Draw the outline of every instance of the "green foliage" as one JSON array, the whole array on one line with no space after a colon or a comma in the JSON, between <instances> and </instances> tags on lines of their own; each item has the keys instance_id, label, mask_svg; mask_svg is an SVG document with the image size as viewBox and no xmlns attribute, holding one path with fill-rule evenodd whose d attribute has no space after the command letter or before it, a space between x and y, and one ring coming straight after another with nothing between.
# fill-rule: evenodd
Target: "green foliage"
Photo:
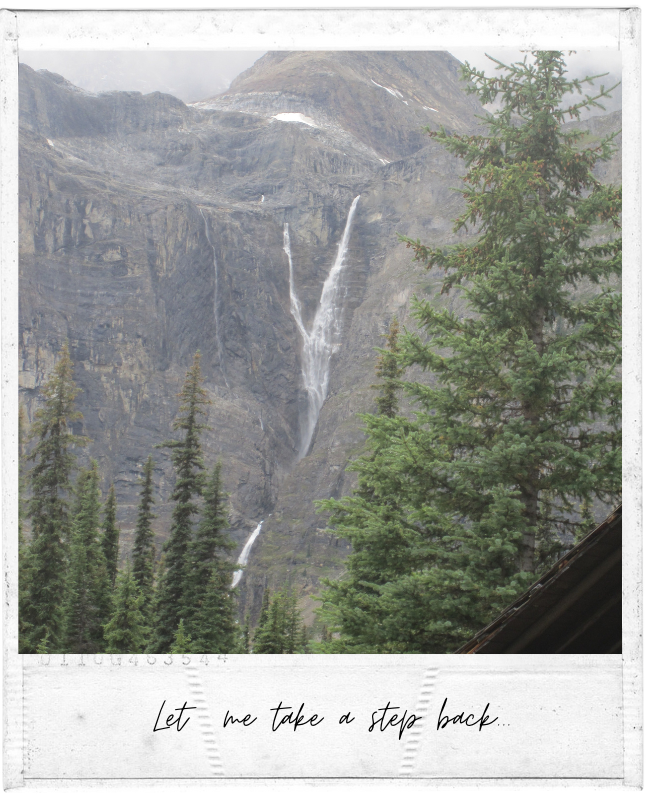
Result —
<instances>
[{"instance_id":1,"label":"green foliage","mask_svg":"<svg viewBox=\"0 0 650 800\"><path fill-rule=\"evenodd\" d=\"M192 640L190 636L186 635L183 618L180 620L173 639L171 653L182 655L190 652L190 645L192 644Z\"/></svg>"},{"instance_id":2,"label":"green foliage","mask_svg":"<svg viewBox=\"0 0 650 800\"><path fill-rule=\"evenodd\" d=\"M192 620L191 635L194 653L232 653L237 645L236 636L237 630L234 598L231 591L232 572L228 572L215 564L197 603L192 597Z\"/></svg>"},{"instance_id":3,"label":"green foliage","mask_svg":"<svg viewBox=\"0 0 650 800\"><path fill-rule=\"evenodd\" d=\"M556 530L575 529L579 523L571 517L577 503L596 497L611 504L621 490L620 378L621 298L609 282L621 274L621 240L595 245L590 238L594 224L610 221L617 228L621 207L621 188L601 185L591 173L596 162L611 157L613 135L591 148L577 149L580 131L564 132L560 124L609 94L604 90L562 110L563 96L591 80L567 82L561 52L537 52L532 63L501 67L505 76L492 79L466 66L463 76L485 104L500 95L503 111L487 118L488 135L459 137L440 131L432 136L468 165L463 194L468 207L455 226L478 225L481 236L475 245L460 245L446 252L409 241L420 261L444 270L443 292L459 284L477 317L461 319L447 312L435 312L427 302L414 302L415 317L427 335L426 343L416 334L405 338L405 362L433 371L439 380L435 391L409 386L411 395L431 417L430 432L446 443L455 462L444 478L453 498L448 510L477 521L496 506L491 493L503 490L511 498L509 520L520 533L519 561L522 571L534 572L536 539L543 497L552 498L546 509ZM576 298L575 289L586 281L594 287L587 299Z\"/></svg>"},{"instance_id":4,"label":"green foliage","mask_svg":"<svg viewBox=\"0 0 650 800\"><path fill-rule=\"evenodd\" d=\"M234 646L235 622L235 605L231 590L232 575L235 565L226 557L236 546L225 532L228 525L227 498L222 489L221 464L216 464L204 492L205 501L200 525L187 550L185 584L185 601L184 616L188 633L192 638L196 653L222 653L231 652Z\"/></svg>"},{"instance_id":5,"label":"green foliage","mask_svg":"<svg viewBox=\"0 0 650 800\"><path fill-rule=\"evenodd\" d=\"M250 622L251 624L250 616L250 612L248 612L245 618L244 627L242 633L242 652L247 654L251 652L251 645Z\"/></svg>"},{"instance_id":6,"label":"green foliage","mask_svg":"<svg viewBox=\"0 0 650 800\"><path fill-rule=\"evenodd\" d=\"M18 647L20 653L29 652L29 626L27 620L27 605L29 598L30 576L29 570L30 566L29 548L24 536L25 492L25 484L24 465L25 457L24 450L27 422L25 408L20 404L19 409L18 442L18 467L19 471L18 488L18 594L19 616L19 640Z\"/></svg>"},{"instance_id":7,"label":"green foliage","mask_svg":"<svg viewBox=\"0 0 650 800\"><path fill-rule=\"evenodd\" d=\"M117 525L117 506L114 485L111 485L104 509L104 518L102 528L102 546L105 558L108 580L111 591L115 588L115 584L118 566L119 542L120 531Z\"/></svg>"},{"instance_id":8,"label":"green foliage","mask_svg":"<svg viewBox=\"0 0 650 800\"><path fill-rule=\"evenodd\" d=\"M100 505L99 476L96 463L91 461L91 468L80 472L77 482L76 493L75 514L72 530L69 565L65 590L64 612L65 626L64 644L67 652L80 653L102 652L103 648L103 626L107 620L110 607L110 589L105 557L101 544L99 527Z\"/></svg>"},{"instance_id":9,"label":"green foliage","mask_svg":"<svg viewBox=\"0 0 650 800\"><path fill-rule=\"evenodd\" d=\"M78 475L73 508L69 508L70 472L75 463L70 449L86 440L68 433L68 421L81 418L74 410L75 390L68 351L66 346L52 377L45 387L46 406L37 413L32 435L39 439L31 455L37 466L30 472L32 535L29 545L23 534L23 478L21 469L19 481L19 639L21 652L135 652L145 650L187 652L191 643L198 653L250 651L248 626L242 639L235 618L235 599L231 588L233 565L228 556L235 546L226 533L228 520L219 464L215 467L206 486L199 434L207 427L198 421L209 401L201 386L200 359L197 353L180 395L181 403L174 429L184 432L182 440L167 442L160 446L170 447L177 476L171 534L158 565L157 585L154 585L155 557L153 522L153 458L145 462L133 550L134 567L118 573L119 534L114 486L110 488L100 527L100 478L95 461ZM23 411L19 424L21 466L25 423ZM201 521L194 533L195 519L201 509Z\"/></svg>"},{"instance_id":10,"label":"green foliage","mask_svg":"<svg viewBox=\"0 0 650 800\"><path fill-rule=\"evenodd\" d=\"M377 361L376 372L377 376L382 379L382 383L371 387L380 390L376 402L377 402L378 413L391 418L397 415L399 408L400 379L404 371L398 359L399 347L398 343L399 327L397 319L393 318L390 325L389 332L386 337L386 349L382 351Z\"/></svg>"},{"instance_id":11,"label":"green foliage","mask_svg":"<svg viewBox=\"0 0 650 800\"><path fill-rule=\"evenodd\" d=\"M142 612L143 597L135 580L129 563L127 569L118 573L113 601L112 613L109 621L104 627L104 637L106 644L106 653L141 653L145 648L149 633L145 618Z\"/></svg>"},{"instance_id":12,"label":"green foliage","mask_svg":"<svg viewBox=\"0 0 650 800\"><path fill-rule=\"evenodd\" d=\"M36 443L28 457L35 463L28 477L31 495L28 505L28 515L31 519L31 542L27 559L23 567L29 575L29 585L23 597L22 625L26 633L25 652L35 652L40 642L48 635L51 650L61 646L62 628L61 601L64 592L67 561L67 540L69 528L69 512L67 496L70 488L70 476L75 466L74 447L83 444L86 440L69 432L69 425L82 417L74 408L74 401L78 392L73 379L73 367L66 342L63 346L51 378L41 389L46 404L36 412L31 434Z\"/></svg>"},{"instance_id":13,"label":"green foliage","mask_svg":"<svg viewBox=\"0 0 650 800\"><path fill-rule=\"evenodd\" d=\"M302 627L299 641L298 652L306 653L310 653L309 638L309 632L307 626L303 624Z\"/></svg>"},{"instance_id":14,"label":"green foliage","mask_svg":"<svg viewBox=\"0 0 650 800\"><path fill-rule=\"evenodd\" d=\"M257 654L291 654L305 652L304 632L302 628L302 621L295 590L282 590L271 597L265 589L262 611L254 637L254 643L253 652Z\"/></svg>"},{"instance_id":15,"label":"green foliage","mask_svg":"<svg viewBox=\"0 0 650 800\"><path fill-rule=\"evenodd\" d=\"M171 448L172 460L176 473L176 483L170 499L176 504L172 513L172 525L169 539L165 542L166 568L158 590L157 603L157 620L154 643L154 652L167 652L171 646L174 634L178 627L185 604L184 594L186 570L185 561L192 534L193 522L199 510L196 500L201 497L204 483L204 467L199 433L207 427L199 422L200 416L206 413L204 406L210 402L205 391L201 386L200 354L196 353L180 394L181 402L178 416L172 428L184 432L184 439L168 441L159 446Z\"/></svg>"},{"instance_id":16,"label":"green foliage","mask_svg":"<svg viewBox=\"0 0 650 800\"><path fill-rule=\"evenodd\" d=\"M402 383L413 412L406 418L385 414L365 416L369 454L353 464L360 477L356 496L321 504L333 514L330 524L354 546L345 579L330 584L324 595L323 617L340 636L318 647L333 652L450 652L523 591L561 546L561 538L583 529L578 508L588 509L594 498L615 504L621 489L620 294L609 285L621 271L621 240L595 245L590 237L595 223L610 222L617 228L621 205L621 188L601 185L591 173L595 163L612 155L612 136L592 148L578 149L581 133L562 131L562 122L609 95L605 90L565 109L564 96L585 83L566 80L561 52L537 52L532 64L499 65L503 75L492 79L466 65L462 75L484 104L501 98L501 111L486 117L486 134L465 137L440 130L431 137L465 161L465 213L456 221L456 229L475 227L479 237L452 248L431 248L406 238L418 261L443 273L443 293L460 286L469 310L463 317L416 298L412 313L421 330L399 338L399 364L432 373L436 381Z\"/></svg>"},{"instance_id":17,"label":"green foliage","mask_svg":"<svg viewBox=\"0 0 650 800\"><path fill-rule=\"evenodd\" d=\"M152 610L154 587L155 554L154 533L152 526L152 522L155 516L152 510L154 502L153 489L153 474L154 462L150 455L144 466L138 510L132 555L133 561L133 577L143 598L143 613L149 616Z\"/></svg>"},{"instance_id":18,"label":"green foliage","mask_svg":"<svg viewBox=\"0 0 650 800\"><path fill-rule=\"evenodd\" d=\"M264 591L262 601L260 613L256 627L253 633L253 652L257 652L258 642L259 636L266 626L269 618L269 612L271 600L269 588L267 586Z\"/></svg>"}]
</instances>

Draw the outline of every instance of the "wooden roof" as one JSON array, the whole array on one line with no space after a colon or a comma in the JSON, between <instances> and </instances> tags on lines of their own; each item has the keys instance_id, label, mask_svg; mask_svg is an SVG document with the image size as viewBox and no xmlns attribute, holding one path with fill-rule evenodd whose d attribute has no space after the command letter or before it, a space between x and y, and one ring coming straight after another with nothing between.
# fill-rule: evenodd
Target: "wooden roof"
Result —
<instances>
[{"instance_id":1,"label":"wooden roof","mask_svg":"<svg viewBox=\"0 0 650 800\"><path fill-rule=\"evenodd\" d=\"M465 653L621 653L622 631L622 509L620 505L610 516L553 565L550 570L502 612L500 616L479 632L456 652Z\"/></svg>"}]
</instances>

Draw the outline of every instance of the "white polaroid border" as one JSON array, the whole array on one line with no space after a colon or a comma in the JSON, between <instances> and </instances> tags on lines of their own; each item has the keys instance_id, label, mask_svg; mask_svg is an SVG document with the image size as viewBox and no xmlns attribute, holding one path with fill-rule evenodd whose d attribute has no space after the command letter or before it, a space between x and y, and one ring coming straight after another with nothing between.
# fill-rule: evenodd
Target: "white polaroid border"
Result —
<instances>
[{"instance_id":1,"label":"white polaroid border","mask_svg":"<svg viewBox=\"0 0 650 800\"><path fill-rule=\"evenodd\" d=\"M4 629L4 787L178 782L189 785L291 779L306 781L395 780L412 787L424 784L483 787L495 784L641 786L641 415L640 20L639 9L503 9L377 9L52 12L0 11L0 233L2 352L2 486ZM624 469L623 656L231 656L226 660L196 656L21 656L17 654L18 182L18 50L96 49L215 50L331 49L342 50L446 49L451 45L576 50L610 46L621 50L623 66L623 161L624 303L623 368ZM490 730L456 729L444 737L435 729L442 700L447 696L450 710L481 713L487 702L498 721ZM395 730L368 732L372 712L389 702L422 718L399 738ZM271 732L271 708L279 702L325 717L320 726ZM168 710L184 703L197 709L185 730L152 731L162 701ZM223 728L225 711L259 717L255 726ZM355 722L338 721L347 712Z\"/></svg>"}]
</instances>

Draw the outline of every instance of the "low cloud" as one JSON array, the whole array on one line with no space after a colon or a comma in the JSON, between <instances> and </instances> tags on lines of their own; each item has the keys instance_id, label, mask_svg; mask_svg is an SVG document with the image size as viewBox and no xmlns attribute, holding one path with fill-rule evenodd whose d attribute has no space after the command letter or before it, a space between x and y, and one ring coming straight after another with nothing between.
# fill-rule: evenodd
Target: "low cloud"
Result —
<instances>
[{"instance_id":1,"label":"low cloud","mask_svg":"<svg viewBox=\"0 0 650 800\"><path fill-rule=\"evenodd\" d=\"M63 52L29 51L20 53L20 61L37 70L44 69L61 75L75 85L88 91L96 93L111 91L138 91L144 94L156 91L172 94L185 102L201 100L225 91L235 77L254 63L264 53L260 51L209 52L195 51L148 51Z\"/></svg>"},{"instance_id":2,"label":"low cloud","mask_svg":"<svg viewBox=\"0 0 650 800\"><path fill-rule=\"evenodd\" d=\"M191 51L100 51L96 52L60 51L29 51L20 53L20 60L35 69L44 69L58 73L77 86L95 93L118 90L123 91L138 91L144 94L155 91L169 93L187 102L205 99L226 90L234 78L263 55L263 51L219 51L213 52ZM609 77L596 81L595 92L601 82L610 85L620 80L622 70L620 52L612 48L577 52L567 57L568 77L573 79L609 71ZM450 52L461 61L466 61L491 75L498 74L496 67L484 54L484 48L454 48ZM488 52L506 64L522 60L527 53L515 48L489 48ZM612 100L606 102L607 112L621 107L621 87L613 91ZM590 113L603 113L598 108Z\"/></svg>"}]
</instances>

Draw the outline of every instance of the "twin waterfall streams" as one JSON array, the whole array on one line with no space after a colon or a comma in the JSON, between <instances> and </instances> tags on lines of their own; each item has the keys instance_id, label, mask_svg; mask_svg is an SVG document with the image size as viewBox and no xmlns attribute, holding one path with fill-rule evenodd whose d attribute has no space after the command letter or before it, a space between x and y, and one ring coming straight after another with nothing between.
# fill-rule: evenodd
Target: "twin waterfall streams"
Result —
<instances>
[{"instance_id":1,"label":"twin waterfall streams","mask_svg":"<svg viewBox=\"0 0 650 800\"><path fill-rule=\"evenodd\" d=\"M295 289L289 230L288 223L284 227L284 250L289 260L290 288L290 302L291 312L303 339L302 364L303 383L308 395L307 417L301 426L301 438L298 459L302 459L308 452L321 409L328 392L330 357L339 348L342 331L342 304L337 303L340 281L351 232L353 218L360 196L356 196L349 210L343 235L339 244L336 259L322 288L319 304L309 332L303 322L301 305Z\"/></svg>"},{"instance_id":2,"label":"twin waterfall streams","mask_svg":"<svg viewBox=\"0 0 650 800\"><path fill-rule=\"evenodd\" d=\"M302 363L303 383L308 395L307 415L301 426L301 438L299 450L299 461L308 453L321 408L328 393L330 357L339 348L342 334L342 306L338 302L341 276L349 243L353 219L360 195L353 200L349 210L343 235L339 243L336 258L323 285L319 304L309 331L303 321L301 304L295 288L291 246L288 223L284 225L284 250L289 262L290 292L290 308L303 340ZM261 521L246 542L237 563L242 567L246 565L253 545L261 530ZM240 569L233 574L232 588L237 586L244 570ZM216 317L216 296L215 292L215 321ZM216 276L216 257L215 253L215 280ZM208 232L206 220L206 237Z\"/></svg>"}]
</instances>

